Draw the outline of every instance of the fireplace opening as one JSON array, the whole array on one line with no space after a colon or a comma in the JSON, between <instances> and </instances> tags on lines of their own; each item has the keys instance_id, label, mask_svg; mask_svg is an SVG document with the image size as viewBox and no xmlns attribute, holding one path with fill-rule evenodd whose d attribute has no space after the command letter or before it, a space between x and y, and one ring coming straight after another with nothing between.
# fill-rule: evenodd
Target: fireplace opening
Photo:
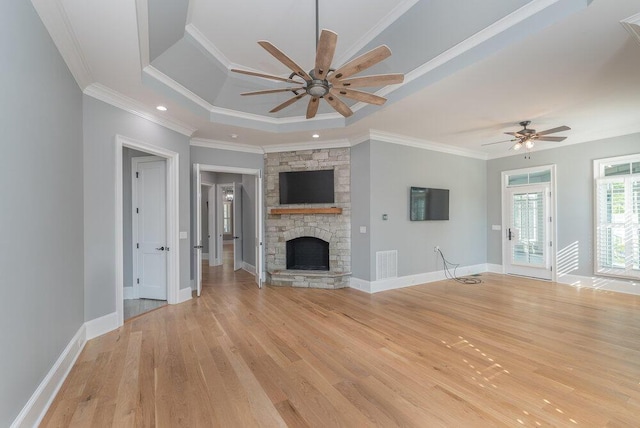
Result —
<instances>
[{"instance_id":1,"label":"fireplace opening","mask_svg":"<svg viewBox=\"0 0 640 428\"><path fill-rule=\"evenodd\" d=\"M300 237L287 241L286 246L286 268L290 270L320 270L329 271L329 243L323 240L313 237Z\"/></svg>"}]
</instances>

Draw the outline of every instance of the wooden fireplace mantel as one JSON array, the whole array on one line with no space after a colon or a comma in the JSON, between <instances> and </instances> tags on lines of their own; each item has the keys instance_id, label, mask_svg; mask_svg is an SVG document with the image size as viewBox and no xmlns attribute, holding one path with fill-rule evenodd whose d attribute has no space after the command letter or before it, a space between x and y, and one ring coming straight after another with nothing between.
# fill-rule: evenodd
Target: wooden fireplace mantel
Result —
<instances>
[{"instance_id":1,"label":"wooden fireplace mantel","mask_svg":"<svg viewBox=\"0 0 640 428\"><path fill-rule=\"evenodd\" d=\"M272 208L269 214L276 215L301 214L342 214L342 208L334 207L327 208Z\"/></svg>"}]
</instances>

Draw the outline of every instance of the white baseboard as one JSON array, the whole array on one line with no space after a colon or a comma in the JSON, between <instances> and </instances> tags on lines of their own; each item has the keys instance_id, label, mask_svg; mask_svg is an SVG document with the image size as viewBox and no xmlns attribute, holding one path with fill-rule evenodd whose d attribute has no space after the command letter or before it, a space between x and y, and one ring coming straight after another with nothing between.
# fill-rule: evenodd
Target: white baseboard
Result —
<instances>
[{"instance_id":1,"label":"white baseboard","mask_svg":"<svg viewBox=\"0 0 640 428\"><path fill-rule=\"evenodd\" d=\"M138 298L135 296L134 287L123 287L123 299L126 300L130 300Z\"/></svg>"},{"instance_id":2,"label":"white baseboard","mask_svg":"<svg viewBox=\"0 0 640 428\"><path fill-rule=\"evenodd\" d=\"M349 280L349 287L352 288L368 293L371 293L371 282L358 278L352 276Z\"/></svg>"},{"instance_id":3,"label":"white baseboard","mask_svg":"<svg viewBox=\"0 0 640 428\"><path fill-rule=\"evenodd\" d=\"M209 260L209 254L207 253L202 253L202 260Z\"/></svg>"},{"instance_id":4,"label":"white baseboard","mask_svg":"<svg viewBox=\"0 0 640 428\"><path fill-rule=\"evenodd\" d=\"M83 324L71 340L23 408L11 425L11 428L26 427L33 427L38 426L76 361L86 343L86 324Z\"/></svg>"},{"instance_id":5,"label":"white baseboard","mask_svg":"<svg viewBox=\"0 0 640 428\"><path fill-rule=\"evenodd\" d=\"M187 287L179 290L178 302L176 303L182 303L191 299L192 299L192 289L191 287Z\"/></svg>"},{"instance_id":6,"label":"white baseboard","mask_svg":"<svg viewBox=\"0 0 640 428\"><path fill-rule=\"evenodd\" d=\"M503 265L497 264L492 264L488 263L486 264L487 268L486 272L498 274L504 274L504 270Z\"/></svg>"},{"instance_id":7,"label":"white baseboard","mask_svg":"<svg viewBox=\"0 0 640 428\"><path fill-rule=\"evenodd\" d=\"M445 272L441 270L439 271L429 272L418 274L382 280L372 281L368 281L353 277L350 278L350 287L362 291L369 293L374 293L428 283L446 279ZM487 264L479 264L477 265L459 267L456 271L456 276L465 276L485 272L487 272L489 268Z\"/></svg>"},{"instance_id":8,"label":"white baseboard","mask_svg":"<svg viewBox=\"0 0 640 428\"><path fill-rule=\"evenodd\" d=\"M114 330L118 328L118 320L117 313L113 312L104 316L85 322L86 332L86 340L92 339L96 337Z\"/></svg>"},{"instance_id":9,"label":"white baseboard","mask_svg":"<svg viewBox=\"0 0 640 428\"><path fill-rule=\"evenodd\" d=\"M558 283L570 285L581 289L582 287L616 292L636 295L640 295L640 281L627 281L619 279L603 277L591 277L567 274L562 275L558 275L557 281Z\"/></svg>"},{"instance_id":10,"label":"white baseboard","mask_svg":"<svg viewBox=\"0 0 640 428\"><path fill-rule=\"evenodd\" d=\"M242 269L253 275L255 275L255 266L248 264L250 263L243 262L242 265Z\"/></svg>"}]
</instances>

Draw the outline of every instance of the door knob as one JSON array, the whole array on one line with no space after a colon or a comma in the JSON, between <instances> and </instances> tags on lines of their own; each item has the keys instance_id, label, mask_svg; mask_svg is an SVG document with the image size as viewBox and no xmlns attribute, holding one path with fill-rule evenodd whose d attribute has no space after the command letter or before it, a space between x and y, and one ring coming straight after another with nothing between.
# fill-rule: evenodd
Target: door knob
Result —
<instances>
[{"instance_id":1,"label":"door knob","mask_svg":"<svg viewBox=\"0 0 640 428\"><path fill-rule=\"evenodd\" d=\"M164 251L165 249L165 247L163 246L159 248L156 248L156 250Z\"/></svg>"}]
</instances>

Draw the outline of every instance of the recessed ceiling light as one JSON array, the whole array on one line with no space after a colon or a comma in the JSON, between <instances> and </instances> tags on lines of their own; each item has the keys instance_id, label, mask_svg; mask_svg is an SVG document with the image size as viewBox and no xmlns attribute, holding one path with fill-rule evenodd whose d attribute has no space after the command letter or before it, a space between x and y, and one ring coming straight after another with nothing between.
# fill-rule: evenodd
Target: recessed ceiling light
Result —
<instances>
[{"instance_id":1,"label":"recessed ceiling light","mask_svg":"<svg viewBox=\"0 0 640 428\"><path fill-rule=\"evenodd\" d=\"M314 134L313 133L312 138L316 139L320 137L320 135L318 134Z\"/></svg>"},{"instance_id":2,"label":"recessed ceiling light","mask_svg":"<svg viewBox=\"0 0 640 428\"><path fill-rule=\"evenodd\" d=\"M231 138L233 139L237 139L238 137L238 135L236 134L230 134Z\"/></svg>"},{"instance_id":3,"label":"recessed ceiling light","mask_svg":"<svg viewBox=\"0 0 640 428\"><path fill-rule=\"evenodd\" d=\"M166 107L162 105L158 105L156 108L157 110L162 111L167 111L167 108Z\"/></svg>"}]
</instances>

